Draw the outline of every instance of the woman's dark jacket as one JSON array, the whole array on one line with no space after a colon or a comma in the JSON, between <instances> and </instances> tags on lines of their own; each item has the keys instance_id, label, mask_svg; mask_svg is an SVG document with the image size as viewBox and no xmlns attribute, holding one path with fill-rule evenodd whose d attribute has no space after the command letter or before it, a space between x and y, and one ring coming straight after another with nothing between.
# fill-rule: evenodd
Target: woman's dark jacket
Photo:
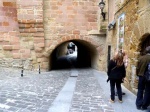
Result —
<instances>
[{"instance_id":1,"label":"woman's dark jacket","mask_svg":"<svg viewBox=\"0 0 150 112\"><path fill-rule=\"evenodd\" d=\"M121 66L117 66L116 62L112 60L110 60L108 66L108 72L107 70L108 78L111 79L123 79L126 75L125 65L124 64Z\"/></svg>"}]
</instances>

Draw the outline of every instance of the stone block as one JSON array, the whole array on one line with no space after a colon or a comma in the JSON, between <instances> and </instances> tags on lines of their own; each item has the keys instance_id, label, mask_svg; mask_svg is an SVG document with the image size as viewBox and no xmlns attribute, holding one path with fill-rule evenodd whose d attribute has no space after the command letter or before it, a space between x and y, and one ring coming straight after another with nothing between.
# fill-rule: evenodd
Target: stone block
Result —
<instances>
[{"instance_id":1,"label":"stone block","mask_svg":"<svg viewBox=\"0 0 150 112\"><path fill-rule=\"evenodd\" d=\"M41 52L43 49L39 47L35 47L35 52Z\"/></svg>"},{"instance_id":2,"label":"stone block","mask_svg":"<svg viewBox=\"0 0 150 112\"><path fill-rule=\"evenodd\" d=\"M30 52L30 49L22 49L21 48L20 53L25 53L30 54L31 50Z\"/></svg>"},{"instance_id":3,"label":"stone block","mask_svg":"<svg viewBox=\"0 0 150 112\"><path fill-rule=\"evenodd\" d=\"M73 34L80 34L80 31L76 30L75 31L74 29Z\"/></svg>"},{"instance_id":4,"label":"stone block","mask_svg":"<svg viewBox=\"0 0 150 112\"><path fill-rule=\"evenodd\" d=\"M141 32L140 33L138 23L135 23L135 25L133 29L134 33L137 38L140 38Z\"/></svg>"},{"instance_id":5,"label":"stone block","mask_svg":"<svg viewBox=\"0 0 150 112\"><path fill-rule=\"evenodd\" d=\"M47 52L45 52L44 51L43 56L48 57L51 55Z\"/></svg>"},{"instance_id":6,"label":"stone block","mask_svg":"<svg viewBox=\"0 0 150 112\"><path fill-rule=\"evenodd\" d=\"M34 14L34 12L31 8L31 10L27 10L27 14Z\"/></svg>"},{"instance_id":7,"label":"stone block","mask_svg":"<svg viewBox=\"0 0 150 112\"><path fill-rule=\"evenodd\" d=\"M36 57L38 58L42 58L42 53L36 53Z\"/></svg>"},{"instance_id":8,"label":"stone block","mask_svg":"<svg viewBox=\"0 0 150 112\"><path fill-rule=\"evenodd\" d=\"M37 31L37 29L35 28L30 28L29 31L31 33L36 33Z\"/></svg>"},{"instance_id":9,"label":"stone block","mask_svg":"<svg viewBox=\"0 0 150 112\"><path fill-rule=\"evenodd\" d=\"M9 58L7 59L12 58L12 52L11 52L7 50L5 51L4 52L5 58Z\"/></svg>"},{"instance_id":10,"label":"stone block","mask_svg":"<svg viewBox=\"0 0 150 112\"><path fill-rule=\"evenodd\" d=\"M6 50L11 51L13 48L13 46L11 45L3 45L3 49Z\"/></svg>"},{"instance_id":11,"label":"stone block","mask_svg":"<svg viewBox=\"0 0 150 112\"><path fill-rule=\"evenodd\" d=\"M4 40L3 37L0 37L0 42L2 42Z\"/></svg>"},{"instance_id":12,"label":"stone block","mask_svg":"<svg viewBox=\"0 0 150 112\"><path fill-rule=\"evenodd\" d=\"M44 37L44 33L36 33L35 32L34 37Z\"/></svg>"},{"instance_id":13,"label":"stone block","mask_svg":"<svg viewBox=\"0 0 150 112\"><path fill-rule=\"evenodd\" d=\"M49 58L43 57L41 60L41 62L49 62Z\"/></svg>"},{"instance_id":14,"label":"stone block","mask_svg":"<svg viewBox=\"0 0 150 112\"><path fill-rule=\"evenodd\" d=\"M26 19L26 23L30 23L31 24L36 23L36 20L32 19L28 19L27 21Z\"/></svg>"},{"instance_id":15,"label":"stone block","mask_svg":"<svg viewBox=\"0 0 150 112\"><path fill-rule=\"evenodd\" d=\"M2 24L4 26L9 26L9 22L4 21Z\"/></svg>"},{"instance_id":16,"label":"stone block","mask_svg":"<svg viewBox=\"0 0 150 112\"><path fill-rule=\"evenodd\" d=\"M40 65L42 61L41 62L42 58L38 58L37 61Z\"/></svg>"},{"instance_id":17,"label":"stone block","mask_svg":"<svg viewBox=\"0 0 150 112\"><path fill-rule=\"evenodd\" d=\"M2 53L0 53L0 58L4 58L6 56Z\"/></svg>"},{"instance_id":18,"label":"stone block","mask_svg":"<svg viewBox=\"0 0 150 112\"><path fill-rule=\"evenodd\" d=\"M11 49L15 50L19 50L20 49L20 45L13 45L13 48Z\"/></svg>"},{"instance_id":19,"label":"stone block","mask_svg":"<svg viewBox=\"0 0 150 112\"><path fill-rule=\"evenodd\" d=\"M43 24L43 19L36 19L36 23L40 23Z\"/></svg>"},{"instance_id":20,"label":"stone block","mask_svg":"<svg viewBox=\"0 0 150 112\"><path fill-rule=\"evenodd\" d=\"M37 32L44 32L44 29L42 28L36 28L37 30Z\"/></svg>"},{"instance_id":21,"label":"stone block","mask_svg":"<svg viewBox=\"0 0 150 112\"><path fill-rule=\"evenodd\" d=\"M41 68L42 67L44 69L48 69L49 67L49 62L42 62Z\"/></svg>"},{"instance_id":22,"label":"stone block","mask_svg":"<svg viewBox=\"0 0 150 112\"><path fill-rule=\"evenodd\" d=\"M35 27L38 28L43 28L45 26L42 24L36 24Z\"/></svg>"},{"instance_id":23,"label":"stone block","mask_svg":"<svg viewBox=\"0 0 150 112\"><path fill-rule=\"evenodd\" d=\"M139 21L138 19L139 31L141 33L140 37L141 36L145 33L144 28L145 27L144 24L145 19L144 21L143 17L140 17Z\"/></svg>"},{"instance_id":24,"label":"stone block","mask_svg":"<svg viewBox=\"0 0 150 112\"><path fill-rule=\"evenodd\" d=\"M17 36L18 35L18 32L14 31L11 31L10 33L9 31L9 35L13 36ZM18 38L19 37L17 37L17 38Z\"/></svg>"},{"instance_id":25,"label":"stone block","mask_svg":"<svg viewBox=\"0 0 150 112\"><path fill-rule=\"evenodd\" d=\"M34 39L34 43L44 43L44 38L40 38L36 37Z\"/></svg>"},{"instance_id":26,"label":"stone block","mask_svg":"<svg viewBox=\"0 0 150 112\"><path fill-rule=\"evenodd\" d=\"M36 46L41 48L45 47L45 44L43 43L39 43L37 44L36 45Z\"/></svg>"},{"instance_id":27,"label":"stone block","mask_svg":"<svg viewBox=\"0 0 150 112\"><path fill-rule=\"evenodd\" d=\"M31 51L31 58L34 60L36 60L36 55L35 51Z\"/></svg>"},{"instance_id":28,"label":"stone block","mask_svg":"<svg viewBox=\"0 0 150 112\"><path fill-rule=\"evenodd\" d=\"M15 7L16 6L15 2L3 2L3 6L6 7Z\"/></svg>"},{"instance_id":29,"label":"stone block","mask_svg":"<svg viewBox=\"0 0 150 112\"><path fill-rule=\"evenodd\" d=\"M20 59L21 55L20 57L20 53L14 53L13 56L14 59Z\"/></svg>"},{"instance_id":30,"label":"stone block","mask_svg":"<svg viewBox=\"0 0 150 112\"><path fill-rule=\"evenodd\" d=\"M4 6L3 5L3 1L0 1L0 7Z\"/></svg>"},{"instance_id":31,"label":"stone block","mask_svg":"<svg viewBox=\"0 0 150 112\"><path fill-rule=\"evenodd\" d=\"M22 56L22 58L26 59L31 57L31 54L29 53L23 53Z\"/></svg>"},{"instance_id":32,"label":"stone block","mask_svg":"<svg viewBox=\"0 0 150 112\"><path fill-rule=\"evenodd\" d=\"M4 36L4 41L8 41L7 42L11 41L11 37L10 36L6 36L5 38Z\"/></svg>"}]
</instances>

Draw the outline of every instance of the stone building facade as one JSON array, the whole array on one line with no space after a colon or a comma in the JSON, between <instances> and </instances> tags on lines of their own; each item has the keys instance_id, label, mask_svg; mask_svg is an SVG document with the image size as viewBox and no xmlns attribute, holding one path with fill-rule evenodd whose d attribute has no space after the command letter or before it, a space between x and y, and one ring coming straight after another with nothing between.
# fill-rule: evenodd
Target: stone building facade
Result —
<instances>
[{"instance_id":1,"label":"stone building facade","mask_svg":"<svg viewBox=\"0 0 150 112\"><path fill-rule=\"evenodd\" d=\"M108 30L107 35L107 46L111 46L111 54L113 57L114 52L118 50L119 50L121 44L121 48L126 54L125 59L127 63L127 69L126 67L127 72L126 77L124 84L126 87L134 93L138 92L137 91L137 79L135 69L136 71L136 66L138 58L143 52L146 46L150 45L150 21L149 17L150 13L150 1L148 0L108 0L108 6L112 7L110 12L108 8L109 15L108 22L109 24L107 25L111 25L112 21L115 21L115 23L112 27L111 29L109 26ZM121 24L121 20L123 20L123 25Z\"/></svg>"},{"instance_id":2,"label":"stone building facade","mask_svg":"<svg viewBox=\"0 0 150 112\"><path fill-rule=\"evenodd\" d=\"M101 14L98 4L101 0L48 0L8 0L1 0L0 3L0 65L8 67L22 67L23 65L27 69L33 68L38 69L39 64L42 70L51 70L54 62L53 60L58 56L65 55L66 51L66 46L70 41L75 43L79 49L79 57L82 57L78 60L85 62L90 60L91 67L100 70L107 71L107 63L108 59L112 57L115 51L121 48L126 53L127 71L127 76L124 85L133 92L136 93L136 85L137 83L135 70L138 56L142 54L143 50L149 43L150 39L149 35L150 31L150 23L149 19L150 11L150 0L104 0L106 5L104 11L106 14L106 20L103 20ZM114 26L108 28L107 26L112 25Z\"/></svg>"},{"instance_id":3,"label":"stone building facade","mask_svg":"<svg viewBox=\"0 0 150 112\"><path fill-rule=\"evenodd\" d=\"M64 55L66 46L68 42L72 41L78 45L79 49L79 58L80 56L82 61L85 58L82 56L84 53L88 55L91 62L91 67L100 70L105 70L106 68L104 64L106 60L105 55L106 32L100 31L100 25L101 21L100 17L100 11L98 5L99 1L95 0L25 0L27 1L21 0L1 0L0 3L0 47L0 60L1 66L14 67L22 67L24 64L24 68L29 69L33 68L38 69L39 63L42 70L51 70L53 60L56 55ZM82 47L87 52L82 53Z\"/></svg>"}]
</instances>

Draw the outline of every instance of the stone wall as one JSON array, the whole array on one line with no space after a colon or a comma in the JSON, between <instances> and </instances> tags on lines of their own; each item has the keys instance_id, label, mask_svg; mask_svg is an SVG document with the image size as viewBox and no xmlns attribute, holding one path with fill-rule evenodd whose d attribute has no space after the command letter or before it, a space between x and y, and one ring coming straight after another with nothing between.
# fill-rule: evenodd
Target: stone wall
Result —
<instances>
[{"instance_id":1,"label":"stone wall","mask_svg":"<svg viewBox=\"0 0 150 112\"><path fill-rule=\"evenodd\" d=\"M95 49L97 53L96 57L93 62L93 65L96 69L103 70L104 66L102 66L105 62L104 50L105 46L105 33L100 34L99 29L99 11L98 2L95 0L64 0L60 1L52 0L25 0L27 1L21 0L6 0L0 0L0 11L1 15L0 18L2 22L0 22L0 32L1 36L0 41L0 56L1 58L0 63L4 66L10 67L14 66L17 67L21 67L24 62L25 64L25 68L33 67L38 68L39 63L41 65L42 69L47 70L51 64L50 59L51 54L58 46L71 40L81 41L86 42L90 45Z\"/></svg>"},{"instance_id":2,"label":"stone wall","mask_svg":"<svg viewBox=\"0 0 150 112\"><path fill-rule=\"evenodd\" d=\"M43 15L43 1L41 0L31 0L33 1L28 0L24 1L25 0L1 0L0 3L0 11L1 15L0 18L2 22L0 24L0 32L1 36L0 41L1 42L0 49L1 49L0 53L1 61L0 59L1 66L12 67L22 67L22 64L24 64L25 68L28 69L34 66L34 68L38 68L39 63L42 61L47 61L46 59L42 57L43 55L43 51L45 46L44 35Z\"/></svg>"},{"instance_id":3,"label":"stone wall","mask_svg":"<svg viewBox=\"0 0 150 112\"><path fill-rule=\"evenodd\" d=\"M122 13L125 13L125 25L124 42L124 46L123 48L127 55L128 59L128 65L126 69L127 71L126 77L124 85L130 90L134 93L138 92L137 91L137 80L135 71L136 69L137 59L139 55L138 47L139 45L141 36L150 31L150 20L149 22L150 9L149 11L150 6L149 4L141 5L144 7L141 7L139 0L125 0L122 4L118 3L116 3L116 10L115 14L116 22L116 28L108 32L107 44L110 44L112 47L112 55L115 51L117 46L118 30L118 26L117 19ZM142 1L141 3L143 3ZM108 40L109 39L111 40Z\"/></svg>"},{"instance_id":4,"label":"stone wall","mask_svg":"<svg viewBox=\"0 0 150 112\"><path fill-rule=\"evenodd\" d=\"M138 42L135 42L133 28L134 28L135 20L136 22L138 18L137 14L138 8L138 0L134 0L126 2L120 4L120 2L116 3L116 9L115 13L116 23L115 29L108 31L108 38L111 40L108 40L108 44L112 46L112 58L117 48L118 34L118 23L117 19L123 12L125 15L125 27L124 40L124 44L123 48L127 55L128 59L128 65L126 69L126 71L127 71L125 80L124 84L128 89L133 91L134 85L135 75L134 71L135 71L134 67L136 63L132 60L136 60L136 51Z\"/></svg>"},{"instance_id":5,"label":"stone wall","mask_svg":"<svg viewBox=\"0 0 150 112\"><path fill-rule=\"evenodd\" d=\"M43 1L41 0L25 0L27 1L21 0L17 0L17 12L19 28L20 35L19 33L20 45L20 50L19 54L21 55L20 58L25 60L29 60L31 65L38 67L38 63L39 63L42 61L47 61L42 57L44 48L45 47L44 34L43 16Z\"/></svg>"},{"instance_id":6,"label":"stone wall","mask_svg":"<svg viewBox=\"0 0 150 112\"><path fill-rule=\"evenodd\" d=\"M14 0L1 0L0 3L0 56L1 60L0 61L1 65L12 66L12 63L14 62L10 61L10 60L19 58L20 56L18 55L20 47L19 39L18 24L17 18L16 1Z\"/></svg>"},{"instance_id":7,"label":"stone wall","mask_svg":"<svg viewBox=\"0 0 150 112\"><path fill-rule=\"evenodd\" d=\"M98 30L98 11L97 13L98 8L96 0L86 1L88 0L75 0L77 1L72 0L68 0L56 1L46 0L44 3L44 19L45 39L45 53L43 54L47 54L47 58L49 58L49 54L59 45L65 42L73 40L79 41L82 40L91 44L96 48L98 53L101 46L100 43L97 42L101 40L101 37L93 36L92 35L94 34L88 35L90 34L89 32L93 31ZM43 64L48 66L48 63ZM95 64L98 66L98 65L96 62ZM102 52L99 53L103 54ZM96 68L100 69L99 67Z\"/></svg>"}]
</instances>

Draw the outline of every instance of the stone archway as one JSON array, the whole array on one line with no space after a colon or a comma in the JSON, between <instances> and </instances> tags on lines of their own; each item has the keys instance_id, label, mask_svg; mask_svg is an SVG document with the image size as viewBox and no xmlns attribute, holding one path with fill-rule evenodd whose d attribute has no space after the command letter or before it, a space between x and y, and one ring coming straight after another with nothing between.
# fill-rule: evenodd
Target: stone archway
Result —
<instances>
[{"instance_id":1,"label":"stone archway","mask_svg":"<svg viewBox=\"0 0 150 112\"><path fill-rule=\"evenodd\" d=\"M130 49L132 50L132 53L129 54L130 64L128 72L131 74L128 76L130 81L129 80L129 84L126 84L126 88L127 86L128 88L132 90L131 91L135 93L137 92L137 88L138 80L136 78L136 66L138 57L143 54L143 52L145 48L148 44L150 42L145 42L150 40L149 39L150 37L148 36L150 32L150 20L149 22L150 16L150 9L149 11L150 6L150 5L148 6L147 6L143 8L138 11L138 19L135 23L133 29L133 31L130 36L130 43L131 41L130 47L131 45Z\"/></svg>"},{"instance_id":2,"label":"stone archway","mask_svg":"<svg viewBox=\"0 0 150 112\"><path fill-rule=\"evenodd\" d=\"M149 35L150 31L150 20L149 22L150 16L150 9L149 11L150 5L147 7L139 10L139 18L135 24L133 31L133 32L135 36L133 36L133 40L135 40L134 44L136 47L136 51L134 52L140 52L141 56L143 53L143 51L145 47L146 47L148 43L146 45L142 45L146 43L144 42L148 35Z\"/></svg>"},{"instance_id":3,"label":"stone archway","mask_svg":"<svg viewBox=\"0 0 150 112\"><path fill-rule=\"evenodd\" d=\"M67 42L72 41L82 47L79 48L83 48L83 49L88 51L91 56L92 54L91 59L92 57L91 62L92 68L99 69L99 70L103 70L105 68L104 66L105 60L104 51L105 47L104 47L106 39L105 36L97 37L99 36L90 36L92 35L84 37L79 35L75 35L73 36L65 36L58 40L53 41L53 43L46 49L45 50L44 54L46 58L50 58L51 55L56 48L62 44ZM50 68L49 71L51 68L51 63L50 61L46 63L44 61L44 64L48 64L43 66L47 67L44 69L46 69Z\"/></svg>"},{"instance_id":4,"label":"stone archway","mask_svg":"<svg viewBox=\"0 0 150 112\"><path fill-rule=\"evenodd\" d=\"M140 44L139 42L138 50L140 53L140 55L144 55L145 53L145 48L148 46L150 46L150 33L145 33L140 39Z\"/></svg>"},{"instance_id":5,"label":"stone archway","mask_svg":"<svg viewBox=\"0 0 150 112\"><path fill-rule=\"evenodd\" d=\"M146 33L150 33L150 20L149 22L150 18L150 9L149 11L150 6L150 4L148 7L143 9L139 10L139 18L135 24L134 29L133 30L135 35L138 41L139 40L141 40L139 39L143 37L142 36Z\"/></svg>"}]
</instances>

